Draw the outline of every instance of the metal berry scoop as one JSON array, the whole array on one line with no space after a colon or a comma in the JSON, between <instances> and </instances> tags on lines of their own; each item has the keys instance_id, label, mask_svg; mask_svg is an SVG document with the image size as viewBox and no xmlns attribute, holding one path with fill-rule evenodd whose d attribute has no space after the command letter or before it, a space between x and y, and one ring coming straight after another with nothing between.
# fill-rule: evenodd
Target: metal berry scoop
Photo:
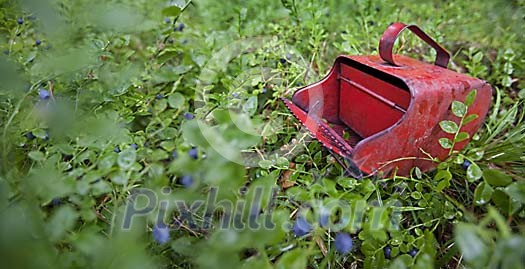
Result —
<instances>
[{"instance_id":1,"label":"metal berry scoop","mask_svg":"<svg viewBox=\"0 0 525 269\"><path fill-rule=\"evenodd\" d=\"M357 178L378 173L388 174L408 175L413 167L418 167L423 171L428 171L437 165L430 157L445 160L452 150L444 147L438 142L441 137L453 142L453 150L461 150L480 127L491 103L492 87L484 81L446 69L450 58L449 53L418 27L397 22L390 25L383 34L379 43L379 55L363 56L350 56L342 55L337 57L331 71L323 80L300 89L294 93L292 100L282 99L294 116L330 151L349 174ZM437 51L434 64L425 63L405 56L392 54L393 46L399 34L407 28ZM460 117L452 111L453 100L461 102L469 109ZM443 121L450 121L461 127L456 133L445 130L438 124ZM466 123L467 115L478 115L469 117ZM457 137L461 131L461 140Z\"/></svg>"}]
</instances>

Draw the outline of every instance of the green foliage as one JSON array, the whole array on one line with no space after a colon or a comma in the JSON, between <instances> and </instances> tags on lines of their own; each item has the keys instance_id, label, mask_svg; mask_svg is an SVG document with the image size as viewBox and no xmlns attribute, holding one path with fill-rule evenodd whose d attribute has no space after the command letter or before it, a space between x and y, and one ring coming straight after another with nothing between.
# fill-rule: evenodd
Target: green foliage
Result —
<instances>
[{"instance_id":1,"label":"green foliage","mask_svg":"<svg viewBox=\"0 0 525 269\"><path fill-rule=\"evenodd\" d=\"M449 134L453 134L453 139L445 138L439 138L438 143L444 148L449 150L449 155L453 153L456 143L462 142L470 138L469 133L460 131L462 127L478 117L477 114L467 114L467 110L474 102L477 94L477 90L472 90L466 95L464 103L456 100L452 101L451 107L451 111L453 115L459 118L459 124L453 121L449 120L444 120L439 123L440 127L444 132Z\"/></svg>"},{"instance_id":2,"label":"green foliage","mask_svg":"<svg viewBox=\"0 0 525 269\"><path fill-rule=\"evenodd\" d=\"M0 257L6 268L351 268L523 268L523 226L525 202L525 131L523 99L525 95L525 68L522 26L515 21L525 12L523 1L452 1L423 3L419 1L313 1L309 0L241 1L138 0L110 1L74 0L7 0L0 3L0 99ZM485 79L495 88L493 104L485 125L463 152L455 151L454 146L470 137L461 129L479 116L467 112L476 97L476 90L450 104L454 119L439 123L442 130L453 138L440 138L439 144L450 151L450 158L441 162L435 172L423 173L417 168L407 177L353 179L348 177L330 154L309 137L278 100L300 87L319 80L328 71L336 54L374 54L381 32L393 21L417 23L453 53L451 69ZM432 50L415 38L402 36L397 47L398 52L425 61L432 61ZM338 253L334 246L335 231L350 232L355 247L347 254ZM313 227L307 235L298 238L293 232L293 221L302 215ZM153 226L165 222L170 231L167 243L155 241ZM321 221L327 213L327 225Z\"/></svg>"}]
</instances>

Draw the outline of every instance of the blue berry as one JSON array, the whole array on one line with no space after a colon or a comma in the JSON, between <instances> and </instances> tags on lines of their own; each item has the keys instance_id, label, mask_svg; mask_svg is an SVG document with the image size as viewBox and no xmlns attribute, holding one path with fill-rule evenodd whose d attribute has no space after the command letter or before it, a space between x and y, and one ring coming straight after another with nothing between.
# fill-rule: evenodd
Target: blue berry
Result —
<instances>
[{"instance_id":1,"label":"blue berry","mask_svg":"<svg viewBox=\"0 0 525 269\"><path fill-rule=\"evenodd\" d=\"M122 151L120 149L119 146L116 146L114 149L114 152L119 153Z\"/></svg>"},{"instance_id":2,"label":"blue berry","mask_svg":"<svg viewBox=\"0 0 525 269\"><path fill-rule=\"evenodd\" d=\"M161 223L157 224L153 227L153 229L152 234L155 241L160 244L163 244L169 241L170 237L170 233L169 229L165 224Z\"/></svg>"},{"instance_id":3,"label":"blue berry","mask_svg":"<svg viewBox=\"0 0 525 269\"><path fill-rule=\"evenodd\" d=\"M179 183L185 187L188 188L192 186L194 182L194 180L192 176L190 175L184 175L184 176L180 178Z\"/></svg>"},{"instance_id":4,"label":"blue berry","mask_svg":"<svg viewBox=\"0 0 525 269\"><path fill-rule=\"evenodd\" d=\"M132 143L130 146L132 149L137 150L138 149L138 145L136 143Z\"/></svg>"},{"instance_id":5,"label":"blue berry","mask_svg":"<svg viewBox=\"0 0 525 269\"><path fill-rule=\"evenodd\" d=\"M185 119L190 120L194 118L194 115L193 114L189 112L185 112L183 115Z\"/></svg>"},{"instance_id":6,"label":"blue berry","mask_svg":"<svg viewBox=\"0 0 525 269\"><path fill-rule=\"evenodd\" d=\"M409 255L413 257L415 257L417 255L418 251L417 249L412 249L409 251Z\"/></svg>"},{"instance_id":7,"label":"blue berry","mask_svg":"<svg viewBox=\"0 0 525 269\"><path fill-rule=\"evenodd\" d=\"M169 17L166 17L164 20L165 23L169 24L171 21Z\"/></svg>"},{"instance_id":8,"label":"blue berry","mask_svg":"<svg viewBox=\"0 0 525 269\"><path fill-rule=\"evenodd\" d=\"M32 132L28 132L27 134L26 132L26 138L30 140L36 139L35 138L35 137L33 133Z\"/></svg>"},{"instance_id":9,"label":"blue berry","mask_svg":"<svg viewBox=\"0 0 525 269\"><path fill-rule=\"evenodd\" d=\"M172 158L175 159L178 157L178 152L175 150L174 150L171 155Z\"/></svg>"},{"instance_id":10,"label":"blue berry","mask_svg":"<svg viewBox=\"0 0 525 269\"><path fill-rule=\"evenodd\" d=\"M184 23L180 23L177 27L174 28L174 31L178 31L182 32L185 27L185 24Z\"/></svg>"},{"instance_id":11,"label":"blue berry","mask_svg":"<svg viewBox=\"0 0 525 269\"><path fill-rule=\"evenodd\" d=\"M471 164L471 162L467 160L464 160L463 165L462 163L462 168L465 170L469 169L468 168Z\"/></svg>"},{"instance_id":12,"label":"blue berry","mask_svg":"<svg viewBox=\"0 0 525 269\"><path fill-rule=\"evenodd\" d=\"M350 235L346 233L342 232L336 234L334 242L335 247L337 251L343 254L347 254L348 253L352 250L353 246L353 241Z\"/></svg>"},{"instance_id":13,"label":"blue berry","mask_svg":"<svg viewBox=\"0 0 525 269\"><path fill-rule=\"evenodd\" d=\"M267 89L265 88L263 88L262 91L263 94L266 94L267 93Z\"/></svg>"},{"instance_id":14,"label":"blue berry","mask_svg":"<svg viewBox=\"0 0 525 269\"><path fill-rule=\"evenodd\" d=\"M160 94L158 94L154 97L158 100L164 98L164 95L159 93Z\"/></svg>"},{"instance_id":15,"label":"blue berry","mask_svg":"<svg viewBox=\"0 0 525 269\"><path fill-rule=\"evenodd\" d=\"M39 98L43 100L45 100L49 99L50 95L50 92L47 90L42 88L40 89L39 90Z\"/></svg>"},{"instance_id":16,"label":"blue berry","mask_svg":"<svg viewBox=\"0 0 525 269\"><path fill-rule=\"evenodd\" d=\"M390 259L391 257L391 252L392 250L390 246L386 246L385 248L384 246L383 252L384 250L384 255L386 259Z\"/></svg>"},{"instance_id":17,"label":"blue berry","mask_svg":"<svg viewBox=\"0 0 525 269\"><path fill-rule=\"evenodd\" d=\"M305 218L301 217L298 217L294 223L293 228L292 227L293 232L296 236L301 237L309 233L312 229L312 227Z\"/></svg>"},{"instance_id":18,"label":"blue berry","mask_svg":"<svg viewBox=\"0 0 525 269\"><path fill-rule=\"evenodd\" d=\"M36 39L35 44L37 46L41 45L41 40L40 39Z\"/></svg>"},{"instance_id":19,"label":"blue berry","mask_svg":"<svg viewBox=\"0 0 525 269\"><path fill-rule=\"evenodd\" d=\"M280 57L279 62L284 65L287 61L285 58L281 58Z\"/></svg>"},{"instance_id":20,"label":"blue berry","mask_svg":"<svg viewBox=\"0 0 525 269\"><path fill-rule=\"evenodd\" d=\"M24 21L22 18L18 18L17 21L18 24L21 25L25 22Z\"/></svg>"},{"instance_id":21,"label":"blue berry","mask_svg":"<svg viewBox=\"0 0 525 269\"><path fill-rule=\"evenodd\" d=\"M62 202L60 198L53 198L51 202L51 205L56 206L60 205Z\"/></svg>"},{"instance_id":22,"label":"blue berry","mask_svg":"<svg viewBox=\"0 0 525 269\"><path fill-rule=\"evenodd\" d=\"M291 60L292 56L290 53L286 53L285 57L286 57L287 60Z\"/></svg>"},{"instance_id":23,"label":"blue berry","mask_svg":"<svg viewBox=\"0 0 525 269\"><path fill-rule=\"evenodd\" d=\"M192 147L188 152L188 155L192 158L196 160L197 158L198 160L198 151L196 147Z\"/></svg>"}]
</instances>

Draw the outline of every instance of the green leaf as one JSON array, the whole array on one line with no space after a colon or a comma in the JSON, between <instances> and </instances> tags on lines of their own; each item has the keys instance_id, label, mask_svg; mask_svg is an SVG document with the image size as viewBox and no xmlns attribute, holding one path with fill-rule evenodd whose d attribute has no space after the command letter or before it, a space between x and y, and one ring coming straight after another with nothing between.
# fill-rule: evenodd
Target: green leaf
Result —
<instances>
[{"instance_id":1,"label":"green leaf","mask_svg":"<svg viewBox=\"0 0 525 269\"><path fill-rule=\"evenodd\" d=\"M415 167L414 170L415 174L417 179L422 179L422 172L420 168L419 167Z\"/></svg>"},{"instance_id":2,"label":"green leaf","mask_svg":"<svg viewBox=\"0 0 525 269\"><path fill-rule=\"evenodd\" d=\"M468 107L470 107L474 102L476 98L477 92L477 90L473 90L466 96L464 104Z\"/></svg>"},{"instance_id":3,"label":"green leaf","mask_svg":"<svg viewBox=\"0 0 525 269\"><path fill-rule=\"evenodd\" d=\"M440 126L443 131L450 134L455 134L459 129L458 125L455 122L447 120L444 120L439 123Z\"/></svg>"},{"instance_id":4,"label":"green leaf","mask_svg":"<svg viewBox=\"0 0 525 269\"><path fill-rule=\"evenodd\" d=\"M181 108L184 103L184 97L182 94L178 93L173 93L175 94L171 94L168 98L168 103L171 108L177 109Z\"/></svg>"},{"instance_id":5,"label":"green leaf","mask_svg":"<svg viewBox=\"0 0 525 269\"><path fill-rule=\"evenodd\" d=\"M455 116L459 117L463 117L466 114L467 110L467 106L461 102L457 101L453 101L452 104L451 109L452 107L452 112Z\"/></svg>"},{"instance_id":6,"label":"green leaf","mask_svg":"<svg viewBox=\"0 0 525 269\"><path fill-rule=\"evenodd\" d=\"M482 177L483 173L482 171L477 164L473 163L467 168L466 175L467 175L467 179L469 182L473 182L478 180Z\"/></svg>"},{"instance_id":7,"label":"green leaf","mask_svg":"<svg viewBox=\"0 0 525 269\"><path fill-rule=\"evenodd\" d=\"M485 181L486 182L492 186L496 187L498 186L502 186L504 187L508 185L512 182L512 177L499 170L493 169L488 169L484 171L483 172L483 177Z\"/></svg>"},{"instance_id":8,"label":"green leaf","mask_svg":"<svg viewBox=\"0 0 525 269\"><path fill-rule=\"evenodd\" d=\"M447 181L451 180L452 176L452 174L447 170L439 170L434 177L434 181L447 180Z\"/></svg>"},{"instance_id":9,"label":"green leaf","mask_svg":"<svg viewBox=\"0 0 525 269\"><path fill-rule=\"evenodd\" d=\"M119 153L119 155L117 161L118 165L123 169L129 169L134 163L136 159L136 152L134 149L130 148L129 148Z\"/></svg>"},{"instance_id":10,"label":"green leaf","mask_svg":"<svg viewBox=\"0 0 525 269\"><path fill-rule=\"evenodd\" d=\"M488 249L485 244L478 235L476 229L478 228L472 224L461 223L456 226L455 235L456 241L463 255L463 258L467 261L473 261L477 259L482 259L487 255Z\"/></svg>"},{"instance_id":11,"label":"green leaf","mask_svg":"<svg viewBox=\"0 0 525 269\"><path fill-rule=\"evenodd\" d=\"M491 198L494 190L493 189L490 185L484 182L481 182L476 188L474 194L474 200L476 205L483 205L487 203Z\"/></svg>"},{"instance_id":12,"label":"green leaf","mask_svg":"<svg viewBox=\"0 0 525 269\"><path fill-rule=\"evenodd\" d=\"M170 6L163 9L162 10L162 15L170 17L168 16L174 17L178 16L181 12L181 8L180 8L177 6Z\"/></svg>"},{"instance_id":13,"label":"green leaf","mask_svg":"<svg viewBox=\"0 0 525 269\"><path fill-rule=\"evenodd\" d=\"M501 79L501 84L506 87L510 87L512 85L513 81L511 76L504 76L502 80Z\"/></svg>"},{"instance_id":14,"label":"green leaf","mask_svg":"<svg viewBox=\"0 0 525 269\"><path fill-rule=\"evenodd\" d=\"M469 138L469 134L465 132L462 132L458 133L458 134L454 140L457 143L461 142Z\"/></svg>"},{"instance_id":15,"label":"green leaf","mask_svg":"<svg viewBox=\"0 0 525 269\"><path fill-rule=\"evenodd\" d=\"M254 115L256 113L258 104L258 100L256 96L251 96L243 105L242 110L246 113L250 115Z\"/></svg>"},{"instance_id":16,"label":"green leaf","mask_svg":"<svg viewBox=\"0 0 525 269\"><path fill-rule=\"evenodd\" d=\"M452 148L453 144L451 140L447 138L440 138L438 141L441 146L446 149L448 149Z\"/></svg>"},{"instance_id":17,"label":"green leaf","mask_svg":"<svg viewBox=\"0 0 525 269\"><path fill-rule=\"evenodd\" d=\"M463 121L463 125L465 125L471 122L479 117L477 114L471 114L467 116L466 116Z\"/></svg>"},{"instance_id":18,"label":"green leaf","mask_svg":"<svg viewBox=\"0 0 525 269\"><path fill-rule=\"evenodd\" d=\"M49 159L44 163L43 167L33 168L30 171L29 177L23 181L28 192L39 197L44 201L50 201L55 198L65 196L73 191L73 186L78 183L76 180L70 177L64 177L62 173L57 168L52 161Z\"/></svg>"},{"instance_id":19,"label":"green leaf","mask_svg":"<svg viewBox=\"0 0 525 269\"><path fill-rule=\"evenodd\" d=\"M289 163L289 160L287 158L283 157L278 157L276 161L277 165L281 166L282 167L288 167Z\"/></svg>"},{"instance_id":20,"label":"green leaf","mask_svg":"<svg viewBox=\"0 0 525 269\"><path fill-rule=\"evenodd\" d=\"M263 169L269 169L272 165L273 164L272 161L268 160L260 160L258 163L259 166Z\"/></svg>"},{"instance_id":21,"label":"green leaf","mask_svg":"<svg viewBox=\"0 0 525 269\"><path fill-rule=\"evenodd\" d=\"M122 171L118 171L120 172L113 173L110 178L113 183L121 185L127 185L128 181L128 177L127 173L126 173Z\"/></svg>"},{"instance_id":22,"label":"green leaf","mask_svg":"<svg viewBox=\"0 0 525 269\"><path fill-rule=\"evenodd\" d=\"M295 249L293 250L285 253L279 260L276 267L278 269L305 269L307 265L307 251L306 251L302 249Z\"/></svg>"},{"instance_id":23,"label":"green leaf","mask_svg":"<svg viewBox=\"0 0 525 269\"><path fill-rule=\"evenodd\" d=\"M525 204L525 182L515 182L505 187L505 192L513 199L523 204Z\"/></svg>"},{"instance_id":24,"label":"green leaf","mask_svg":"<svg viewBox=\"0 0 525 269\"><path fill-rule=\"evenodd\" d=\"M65 236L68 230L72 229L75 224L78 217L78 213L70 206L64 205L66 206L62 206L55 211L47 223L46 227L46 231L50 240L53 242L59 241L61 239Z\"/></svg>"},{"instance_id":25,"label":"green leaf","mask_svg":"<svg viewBox=\"0 0 525 269\"><path fill-rule=\"evenodd\" d=\"M45 139L48 135L48 134L45 130L41 129L38 129L33 131L34 136L41 139Z\"/></svg>"},{"instance_id":26,"label":"green leaf","mask_svg":"<svg viewBox=\"0 0 525 269\"><path fill-rule=\"evenodd\" d=\"M404 269L411 268L410 266L412 262L412 257L407 254L403 254L395 258L392 262L388 268L391 269ZM377 267L372 267L375 268Z\"/></svg>"},{"instance_id":27,"label":"green leaf","mask_svg":"<svg viewBox=\"0 0 525 269\"><path fill-rule=\"evenodd\" d=\"M442 192L442 191L450 186L450 182L451 181L443 180L439 182L436 187L436 192Z\"/></svg>"},{"instance_id":28,"label":"green leaf","mask_svg":"<svg viewBox=\"0 0 525 269\"><path fill-rule=\"evenodd\" d=\"M473 62L477 63L481 62L481 61L483 57L483 53L480 51L478 52L477 53L473 55L472 60L473 58Z\"/></svg>"},{"instance_id":29,"label":"green leaf","mask_svg":"<svg viewBox=\"0 0 525 269\"><path fill-rule=\"evenodd\" d=\"M436 191L439 192L440 192L444 189L450 186L450 181L452 178L452 174L447 170L439 170L434 177L434 181L439 181L439 182L436 187Z\"/></svg>"},{"instance_id":30,"label":"green leaf","mask_svg":"<svg viewBox=\"0 0 525 269\"><path fill-rule=\"evenodd\" d=\"M40 151L32 151L28 153L28 155L32 160L37 161L41 161L45 159L45 154Z\"/></svg>"},{"instance_id":31,"label":"green leaf","mask_svg":"<svg viewBox=\"0 0 525 269\"><path fill-rule=\"evenodd\" d=\"M512 208L511 204L511 200L507 193L503 189L499 188L496 188L493 194L491 199L498 209L505 214L509 214L510 213Z\"/></svg>"},{"instance_id":32,"label":"green leaf","mask_svg":"<svg viewBox=\"0 0 525 269\"><path fill-rule=\"evenodd\" d=\"M99 180L97 181L91 185L91 191L94 196L97 196L108 193L112 191L112 189L109 183L103 180Z\"/></svg>"},{"instance_id":33,"label":"green leaf","mask_svg":"<svg viewBox=\"0 0 525 269\"><path fill-rule=\"evenodd\" d=\"M191 237L181 237L171 242L171 247L174 251L178 253L186 256L190 256L194 255L194 247L193 243L195 239Z\"/></svg>"},{"instance_id":34,"label":"green leaf","mask_svg":"<svg viewBox=\"0 0 525 269\"><path fill-rule=\"evenodd\" d=\"M64 154L69 155L73 155L75 152L75 150L71 145L67 144L60 144L56 147Z\"/></svg>"},{"instance_id":35,"label":"green leaf","mask_svg":"<svg viewBox=\"0 0 525 269\"><path fill-rule=\"evenodd\" d=\"M487 268L518 268L522 269L525 268L525 264L522 259L516 257L525 257L525 237L516 234L510 237L504 238L500 238L497 242L494 253L492 256L491 263Z\"/></svg>"},{"instance_id":36,"label":"green leaf","mask_svg":"<svg viewBox=\"0 0 525 269\"><path fill-rule=\"evenodd\" d=\"M110 170L115 163L117 158L114 154L107 154L107 155L102 157L98 163L98 169L105 171Z\"/></svg>"},{"instance_id":37,"label":"green leaf","mask_svg":"<svg viewBox=\"0 0 525 269\"><path fill-rule=\"evenodd\" d=\"M417 259L414 269L422 269L433 268L434 266L434 259L429 255L425 253L422 253Z\"/></svg>"},{"instance_id":38,"label":"green leaf","mask_svg":"<svg viewBox=\"0 0 525 269\"><path fill-rule=\"evenodd\" d=\"M153 106L153 110L155 114L158 114L162 112L167 108L168 104L166 99L160 99L162 100L157 100L157 102L155 102Z\"/></svg>"}]
</instances>

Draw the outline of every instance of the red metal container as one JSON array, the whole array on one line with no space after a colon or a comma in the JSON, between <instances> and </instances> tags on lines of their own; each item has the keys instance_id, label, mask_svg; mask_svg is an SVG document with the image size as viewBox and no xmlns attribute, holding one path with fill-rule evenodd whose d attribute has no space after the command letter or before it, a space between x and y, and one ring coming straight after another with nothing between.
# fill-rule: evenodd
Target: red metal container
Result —
<instances>
[{"instance_id":1,"label":"red metal container","mask_svg":"<svg viewBox=\"0 0 525 269\"><path fill-rule=\"evenodd\" d=\"M439 144L438 139L443 138L453 139L455 135L444 132L438 124L445 119L459 123L460 119L451 112L451 105L454 100L464 102L467 95L473 90L477 90L477 97L468 110L468 114L478 114L477 118L462 127L461 131L469 134L469 138L454 145L455 150L462 149L481 125L491 103L492 88L485 81L449 70L447 66L450 57L449 53L416 26L393 22L384 32L379 43L379 56L338 56L329 74L321 81L298 90L293 96L291 101L283 99L289 109L326 148L343 158L340 162L350 174L356 177L381 173L388 175L394 172L399 175L407 175L413 167L419 167L423 172L435 167L437 163L430 160L429 155L444 161L450 152ZM398 35L407 28L436 50L436 59L433 65L400 55L392 55L392 49Z\"/></svg>"}]
</instances>

